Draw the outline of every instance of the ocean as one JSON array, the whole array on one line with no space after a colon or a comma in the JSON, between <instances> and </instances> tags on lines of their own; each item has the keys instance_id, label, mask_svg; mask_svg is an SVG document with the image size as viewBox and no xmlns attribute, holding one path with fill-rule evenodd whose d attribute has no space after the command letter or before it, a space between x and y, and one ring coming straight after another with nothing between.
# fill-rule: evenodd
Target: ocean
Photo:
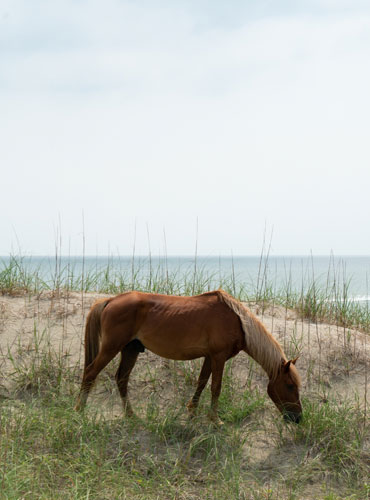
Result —
<instances>
[{"instance_id":1,"label":"ocean","mask_svg":"<svg viewBox=\"0 0 370 500\"><path fill-rule=\"evenodd\" d=\"M196 256L128 256L121 257L113 256L68 256L0 257L0 274L13 259L24 271L37 274L40 279L51 286L58 280L62 282L69 276L75 277L84 276L85 281L93 276L109 275L113 279L123 280L137 284L148 282L148 278L174 281L193 280L206 284L208 290L232 283L235 288L241 288L251 295L267 286L276 291L288 289L298 291L309 288L314 282L320 289L333 287L352 301L367 303L370 298L370 256L263 256L236 256L232 257Z\"/></svg>"}]
</instances>

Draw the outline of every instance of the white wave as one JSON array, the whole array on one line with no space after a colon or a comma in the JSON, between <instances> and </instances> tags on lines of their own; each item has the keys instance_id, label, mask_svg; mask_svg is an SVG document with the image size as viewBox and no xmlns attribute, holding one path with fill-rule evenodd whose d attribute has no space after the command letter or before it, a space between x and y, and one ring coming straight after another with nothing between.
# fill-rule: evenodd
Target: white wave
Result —
<instances>
[{"instance_id":1,"label":"white wave","mask_svg":"<svg viewBox=\"0 0 370 500\"><path fill-rule=\"evenodd\" d=\"M366 302L370 302L370 296L368 295L364 295L362 296L358 296L343 298L335 298L327 299L326 302L331 302L333 303L338 302L342 303L347 302L351 303Z\"/></svg>"},{"instance_id":2,"label":"white wave","mask_svg":"<svg viewBox=\"0 0 370 500\"><path fill-rule=\"evenodd\" d=\"M350 302L365 302L370 301L370 296L355 296L357 297L352 297L347 300Z\"/></svg>"}]
</instances>

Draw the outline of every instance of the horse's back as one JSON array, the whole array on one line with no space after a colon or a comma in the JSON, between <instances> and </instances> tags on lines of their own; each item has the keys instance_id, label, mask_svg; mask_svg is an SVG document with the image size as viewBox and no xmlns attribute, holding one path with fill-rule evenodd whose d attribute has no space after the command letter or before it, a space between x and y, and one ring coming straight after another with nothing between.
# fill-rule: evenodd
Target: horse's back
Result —
<instances>
[{"instance_id":1,"label":"horse's back","mask_svg":"<svg viewBox=\"0 0 370 500\"><path fill-rule=\"evenodd\" d=\"M209 311L219 305L222 310L224 307L218 291L208 292L199 295L191 296L184 296L170 295L133 291L129 291L116 296L110 299L108 311L117 313L128 312L132 309L138 311L146 312L152 309L164 311L169 310L173 313L178 309L180 314L186 311L193 312Z\"/></svg>"}]
</instances>

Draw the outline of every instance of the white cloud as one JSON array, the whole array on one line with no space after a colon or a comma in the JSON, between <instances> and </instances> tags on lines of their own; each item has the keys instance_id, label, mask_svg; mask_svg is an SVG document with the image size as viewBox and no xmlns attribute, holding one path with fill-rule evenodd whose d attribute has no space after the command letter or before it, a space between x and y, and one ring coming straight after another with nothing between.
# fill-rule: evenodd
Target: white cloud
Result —
<instances>
[{"instance_id":1,"label":"white cloud","mask_svg":"<svg viewBox=\"0 0 370 500\"><path fill-rule=\"evenodd\" d=\"M265 220L273 226L276 253L306 253L312 247L318 253L365 253L369 240L364 241L362 229L366 223L366 192L368 184L369 89L370 16L363 11L318 15L314 13L245 16L233 24L200 23L201 14L179 4L160 8L110 0L102 2L40 2L40 10L23 2L8 2L9 16L3 16L0 43L7 48L1 62L0 132L4 143L0 156L3 172L2 212L7 214L0 224L4 238L0 253L8 253L14 225L27 250L36 253L52 253L51 229L60 216L66 234L74 238L79 249L82 214L84 210L90 252L118 246L123 254L131 251L134 218L137 222L138 248L147 251L146 223L152 228L154 248L163 247L163 226L166 230L169 253L193 253L195 222L199 217L200 251L207 253L258 253Z\"/></svg>"}]
</instances>

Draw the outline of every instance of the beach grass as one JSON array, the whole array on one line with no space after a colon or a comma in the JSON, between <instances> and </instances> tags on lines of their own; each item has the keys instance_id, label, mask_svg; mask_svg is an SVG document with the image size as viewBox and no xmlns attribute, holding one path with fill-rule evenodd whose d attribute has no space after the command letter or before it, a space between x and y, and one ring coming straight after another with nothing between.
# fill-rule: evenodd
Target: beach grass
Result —
<instances>
[{"instance_id":1,"label":"beach grass","mask_svg":"<svg viewBox=\"0 0 370 500\"><path fill-rule=\"evenodd\" d=\"M370 331L370 310L368 306L352 300L349 294L350 281L329 269L325 285L315 277L314 270L306 276L305 280L298 289L293 288L290 277L278 288L269 274L267 261L260 265L261 269L255 283L245 283L238 280L232 268L229 274L211 272L194 260L194 264L186 269L168 269L165 258L162 263L153 266L151 257L140 260L133 257L129 265L125 267L114 265L112 260L108 258L105 266L85 268L76 272L72 261L62 265L62 261L56 257L54 268L46 280L39 267L31 267L22 256L10 256L8 260L0 262L0 294L36 294L46 290L57 292L63 291L96 292L107 294L117 294L132 290L147 292L180 295L194 295L221 288L242 301L260 304L263 308L275 304L295 310L305 319L315 322L327 322L351 328L358 328L366 332Z\"/></svg>"}]
</instances>

